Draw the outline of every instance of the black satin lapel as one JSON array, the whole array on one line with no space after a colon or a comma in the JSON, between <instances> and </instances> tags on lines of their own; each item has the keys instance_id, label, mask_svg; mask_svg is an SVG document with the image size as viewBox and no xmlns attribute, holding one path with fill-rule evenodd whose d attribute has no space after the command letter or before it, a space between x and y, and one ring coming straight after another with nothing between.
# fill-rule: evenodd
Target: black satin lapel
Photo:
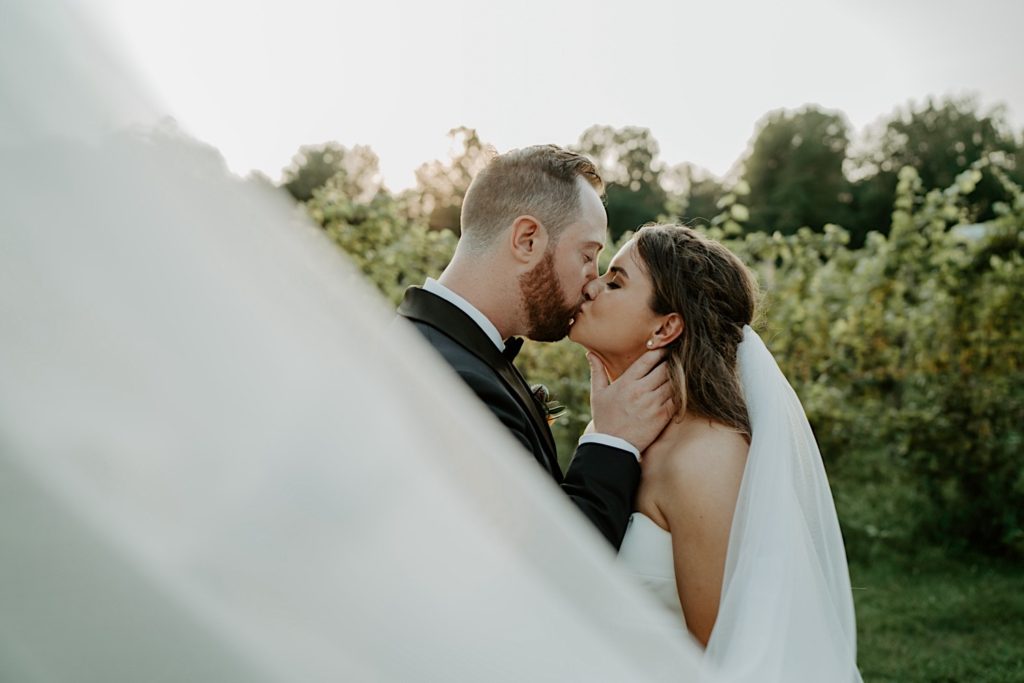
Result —
<instances>
[{"instance_id":1,"label":"black satin lapel","mask_svg":"<svg viewBox=\"0 0 1024 683\"><path fill-rule=\"evenodd\" d=\"M560 471L557 464L557 449L549 425L537 402L533 397L524 378L506 359L503 367L494 367L515 392L532 417L542 438L546 445L549 464L553 472Z\"/></svg>"},{"instance_id":2,"label":"black satin lapel","mask_svg":"<svg viewBox=\"0 0 1024 683\"><path fill-rule=\"evenodd\" d=\"M509 364L494 344L473 319L457 307L437 296L418 287L409 287L398 309L398 315L424 323L441 331L496 370Z\"/></svg>"},{"instance_id":3,"label":"black satin lapel","mask_svg":"<svg viewBox=\"0 0 1024 683\"><path fill-rule=\"evenodd\" d=\"M520 373L507 359L504 367L496 369L515 390L526 409L537 424L537 428L548 447L548 455L551 460L551 464L554 470L558 470L558 450L555 444L555 438L548 423L548 418L541 409L541 406L529 389L529 385Z\"/></svg>"},{"instance_id":4,"label":"black satin lapel","mask_svg":"<svg viewBox=\"0 0 1024 683\"><path fill-rule=\"evenodd\" d=\"M504 380L536 423L537 429L547 447L549 466L556 472L560 472L557 462L557 449L546 419L523 378L514 367L502 354L474 320L457 307L437 296L418 287L409 287L398 309L398 314L406 318L424 323L441 331L489 365Z\"/></svg>"}]
</instances>

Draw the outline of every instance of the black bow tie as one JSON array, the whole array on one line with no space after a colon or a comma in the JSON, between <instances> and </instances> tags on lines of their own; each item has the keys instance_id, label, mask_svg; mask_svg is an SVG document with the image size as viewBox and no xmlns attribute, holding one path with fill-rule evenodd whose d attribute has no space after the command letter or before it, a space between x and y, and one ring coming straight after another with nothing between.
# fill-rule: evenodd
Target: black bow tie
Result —
<instances>
[{"instance_id":1,"label":"black bow tie","mask_svg":"<svg viewBox=\"0 0 1024 683\"><path fill-rule=\"evenodd\" d=\"M510 337L505 342L505 347L502 353L510 362L513 362L518 354L523 345L524 341L522 338Z\"/></svg>"}]
</instances>

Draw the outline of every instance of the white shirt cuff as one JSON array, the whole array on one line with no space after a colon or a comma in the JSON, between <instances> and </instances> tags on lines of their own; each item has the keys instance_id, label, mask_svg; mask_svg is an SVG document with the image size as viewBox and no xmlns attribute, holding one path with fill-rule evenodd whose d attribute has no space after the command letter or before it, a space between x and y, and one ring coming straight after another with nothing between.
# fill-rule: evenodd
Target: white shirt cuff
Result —
<instances>
[{"instance_id":1,"label":"white shirt cuff","mask_svg":"<svg viewBox=\"0 0 1024 683\"><path fill-rule=\"evenodd\" d=\"M632 454L639 462L640 458L640 454L638 449L627 441L618 437L599 433L589 433L580 437L578 444L582 445L586 443L596 443L624 450Z\"/></svg>"}]
</instances>

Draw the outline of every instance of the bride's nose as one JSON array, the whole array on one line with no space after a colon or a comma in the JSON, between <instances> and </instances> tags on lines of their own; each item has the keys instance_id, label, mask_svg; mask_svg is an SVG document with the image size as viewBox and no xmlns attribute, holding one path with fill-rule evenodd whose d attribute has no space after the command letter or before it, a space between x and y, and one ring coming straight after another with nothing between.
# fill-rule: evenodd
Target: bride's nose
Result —
<instances>
[{"instance_id":1,"label":"bride's nose","mask_svg":"<svg viewBox=\"0 0 1024 683\"><path fill-rule=\"evenodd\" d=\"M601 289L601 282L600 278L590 280L585 286L583 291L584 297L587 301L593 301L597 296Z\"/></svg>"}]
</instances>

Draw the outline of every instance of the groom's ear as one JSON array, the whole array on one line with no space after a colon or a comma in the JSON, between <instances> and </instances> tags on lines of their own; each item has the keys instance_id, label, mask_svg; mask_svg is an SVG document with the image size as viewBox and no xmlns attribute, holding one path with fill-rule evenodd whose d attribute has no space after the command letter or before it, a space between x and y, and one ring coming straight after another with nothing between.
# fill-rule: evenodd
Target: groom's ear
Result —
<instances>
[{"instance_id":1,"label":"groom's ear","mask_svg":"<svg viewBox=\"0 0 1024 683\"><path fill-rule=\"evenodd\" d=\"M544 226L535 217L528 215L523 215L516 218L512 225L509 238L509 245L515 259L523 263L534 263L546 252L548 244L548 233Z\"/></svg>"},{"instance_id":2,"label":"groom's ear","mask_svg":"<svg viewBox=\"0 0 1024 683\"><path fill-rule=\"evenodd\" d=\"M654 343L653 348L661 348L668 345L677 339L684 331L685 324L681 316L677 313L673 312L663 317L659 326L655 331L653 338Z\"/></svg>"}]
</instances>

